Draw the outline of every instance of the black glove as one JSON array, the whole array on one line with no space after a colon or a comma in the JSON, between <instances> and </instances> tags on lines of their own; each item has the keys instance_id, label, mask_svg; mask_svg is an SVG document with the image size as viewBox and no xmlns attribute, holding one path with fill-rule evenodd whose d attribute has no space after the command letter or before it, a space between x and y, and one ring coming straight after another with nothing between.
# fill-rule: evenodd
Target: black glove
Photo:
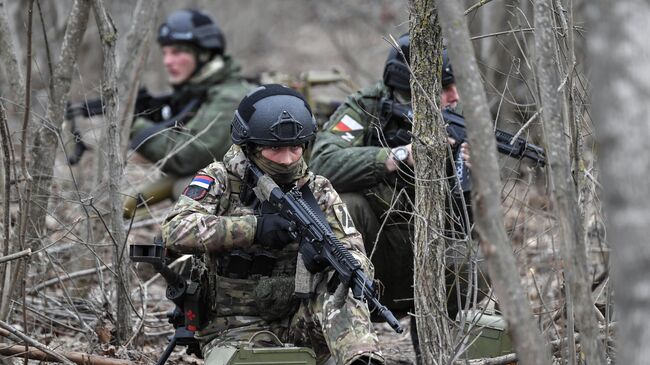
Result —
<instances>
[{"instance_id":1,"label":"black glove","mask_svg":"<svg viewBox=\"0 0 650 365\"><path fill-rule=\"evenodd\" d=\"M278 214L265 214L258 217L254 243L259 244L266 248L277 249L281 249L293 241L289 233L293 228L292 223Z\"/></svg>"}]
</instances>

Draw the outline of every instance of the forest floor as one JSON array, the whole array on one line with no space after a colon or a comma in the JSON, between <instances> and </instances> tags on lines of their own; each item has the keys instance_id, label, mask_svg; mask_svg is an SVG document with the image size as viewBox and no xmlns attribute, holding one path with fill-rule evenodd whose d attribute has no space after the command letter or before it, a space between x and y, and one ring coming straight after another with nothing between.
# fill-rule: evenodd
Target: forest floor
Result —
<instances>
[{"instance_id":1,"label":"forest floor","mask_svg":"<svg viewBox=\"0 0 650 365\"><path fill-rule=\"evenodd\" d=\"M167 321L166 314L174 305L164 297L165 286L162 278L151 280L155 273L141 263L133 267L132 295L134 314L132 318L136 334L125 348L111 345L115 318L110 314L114 301L110 269L95 270L111 262L112 245L105 235L89 232L101 232L102 221L96 219L89 223L84 220L84 213L70 188L71 180L63 178L70 170L62 164L58 164L59 179L54 191L56 197L51 204L56 214L48 218L49 245L32 257L25 300L27 310L23 318L23 298L15 298L9 321L14 327L51 348L63 351L74 351L115 358L128 359L139 364L151 364L159 357L174 329ZM564 304L561 282L561 261L558 257L553 217L548 213L548 201L534 184L521 184L522 179L507 179L503 191L506 226L513 245L525 289L528 290L534 313L538 315L540 326L550 340L563 337L562 315ZM390 364L415 364L415 356L409 332L409 319L401 320L406 331L402 334L395 334L386 324L376 324L383 351ZM148 214L138 214L129 229L129 242L150 242L160 231L160 224L171 207L171 202L163 202L151 208ZM602 281L606 270L607 249L602 246L602 236L597 223L593 223L590 251L592 261L591 272L595 281ZM127 173L127 186L154 177L149 167L134 157L129 163ZM170 357L169 364L201 364L202 360L186 354L180 345ZM607 291L599 289L594 294L601 303L607 298ZM91 167L91 162L74 169L78 173ZM13 363L5 357L4 363ZM75 276L85 270L86 274Z\"/></svg>"}]
</instances>

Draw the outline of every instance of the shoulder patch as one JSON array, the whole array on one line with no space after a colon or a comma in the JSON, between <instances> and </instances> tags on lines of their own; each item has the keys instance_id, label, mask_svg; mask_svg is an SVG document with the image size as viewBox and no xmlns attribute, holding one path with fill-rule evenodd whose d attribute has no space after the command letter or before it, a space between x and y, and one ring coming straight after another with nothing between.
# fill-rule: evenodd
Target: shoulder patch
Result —
<instances>
[{"instance_id":1,"label":"shoulder patch","mask_svg":"<svg viewBox=\"0 0 650 365\"><path fill-rule=\"evenodd\" d=\"M364 126L355 119L348 114L346 114L337 121L333 123L333 127L329 130L338 135L347 142L351 142L356 139L359 134L363 132Z\"/></svg>"},{"instance_id":2,"label":"shoulder patch","mask_svg":"<svg viewBox=\"0 0 650 365\"><path fill-rule=\"evenodd\" d=\"M340 132L349 132L363 129L363 125L362 125L356 120L346 113L334 126L331 131Z\"/></svg>"},{"instance_id":3,"label":"shoulder patch","mask_svg":"<svg viewBox=\"0 0 650 365\"><path fill-rule=\"evenodd\" d=\"M353 234L357 232L353 222L352 218L345 205L346 204L337 204L333 206L336 217L345 235Z\"/></svg>"},{"instance_id":4,"label":"shoulder patch","mask_svg":"<svg viewBox=\"0 0 650 365\"><path fill-rule=\"evenodd\" d=\"M198 201L203 199L207 194L211 187L214 183L215 179L209 176L205 175L196 175L190 183L183 192L183 195Z\"/></svg>"}]
</instances>

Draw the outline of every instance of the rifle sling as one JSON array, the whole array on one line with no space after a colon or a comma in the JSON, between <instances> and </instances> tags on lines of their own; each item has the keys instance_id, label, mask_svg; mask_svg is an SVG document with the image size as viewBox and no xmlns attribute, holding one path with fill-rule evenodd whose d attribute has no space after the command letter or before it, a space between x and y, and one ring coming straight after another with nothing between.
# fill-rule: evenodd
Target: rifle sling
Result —
<instances>
[{"instance_id":1,"label":"rifle sling","mask_svg":"<svg viewBox=\"0 0 650 365\"><path fill-rule=\"evenodd\" d=\"M300 190L303 199L307 204L311 208L315 215L317 215L319 219L327 224L327 219L324 213L321 209L316 200L316 199L308 185L308 183L305 183Z\"/></svg>"},{"instance_id":2,"label":"rifle sling","mask_svg":"<svg viewBox=\"0 0 650 365\"><path fill-rule=\"evenodd\" d=\"M201 98L196 97L191 99L181 111L167 120L155 124L147 128L140 132L132 138L129 148L135 150L151 136L166 129L175 126L178 122L182 123L185 117L194 110L201 102Z\"/></svg>"}]
</instances>

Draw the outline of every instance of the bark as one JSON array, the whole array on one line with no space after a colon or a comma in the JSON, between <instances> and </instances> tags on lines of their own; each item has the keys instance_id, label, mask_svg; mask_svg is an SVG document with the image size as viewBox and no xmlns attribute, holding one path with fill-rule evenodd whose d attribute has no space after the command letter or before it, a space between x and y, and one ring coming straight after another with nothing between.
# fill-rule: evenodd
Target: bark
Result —
<instances>
[{"instance_id":1,"label":"bark","mask_svg":"<svg viewBox=\"0 0 650 365\"><path fill-rule=\"evenodd\" d=\"M447 320L445 273L445 240L440 228L445 226L445 194L446 188L445 163L447 154L446 135L437 105L437 100L441 90L440 76L441 72L442 41L437 10L433 0L411 0L410 5L410 31L412 75L411 79L412 99L414 117L413 134L413 150L415 163L415 202L414 269L415 312L417 323L417 332L420 344L422 362L426 364L439 364L448 363L453 349ZM431 70L438 70L432 76Z\"/></svg>"},{"instance_id":2,"label":"bark","mask_svg":"<svg viewBox=\"0 0 650 365\"><path fill-rule=\"evenodd\" d=\"M133 114L135 103L141 80L140 76L145 66L152 34L155 29L155 22L160 4L160 0L153 0L149 1L139 0L135 7L130 28L126 36L120 63L119 70L119 77L117 83L118 90L123 90L118 97L118 103L120 110L118 117L121 140L120 144L121 158L125 160L130 134L130 130L133 120ZM105 180L106 160L103 154L98 154L97 173L97 180L100 184Z\"/></svg>"},{"instance_id":3,"label":"bark","mask_svg":"<svg viewBox=\"0 0 650 365\"><path fill-rule=\"evenodd\" d=\"M21 68L18 61L16 49L13 42L11 29L7 20L6 7L6 0L0 0L0 64L4 65L5 76L7 77L10 88L13 92L17 103L24 101L25 89Z\"/></svg>"},{"instance_id":4,"label":"bark","mask_svg":"<svg viewBox=\"0 0 650 365\"><path fill-rule=\"evenodd\" d=\"M2 241L1 252L2 258L7 257L12 250L11 243L13 238L11 226L11 221L9 203L11 200L11 164L10 137L7 118L3 104L0 102L0 144L2 147L2 152L0 155L0 160L2 164L0 167L0 189L1 193L0 206L0 213L2 217L0 237ZM13 268L11 263L0 265L0 279L3 289L0 293L0 319L3 319L8 311L8 306L10 298L10 293L9 289L11 285Z\"/></svg>"},{"instance_id":5,"label":"bark","mask_svg":"<svg viewBox=\"0 0 650 365\"><path fill-rule=\"evenodd\" d=\"M117 81L118 74L115 49L117 40L117 31L110 16L105 7L103 0L93 0L93 6L102 44L103 61L101 87L105 108L105 130L108 165L108 186L110 225L110 235L114 245L113 264L116 269L115 291L117 296L116 315L116 340L121 344L128 340L131 334L131 310L129 296L130 273L125 234L122 215L122 197L120 193L120 186L124 171L124 163L120 151L120 134L118 118L119 112Z\"/></svg>"},{"instance_id":6,"label":"bark","mask_svg":"<svg viewBox=\"0 0 650 365\"><path fill-rule=\"evenodd\" d=\"M650 31L650 5L647 1L633 0L609 1L601 0L589 4L590 21L593 33L588 45L594 78L592 102L598 142L605 211L607 215L607 236L611 246L612 276L615 286L616 313L619 317L618 344L616 364L639 364L647 362L650 357L650 328L647 324L650 317L650 278L647 271L650 266L650 246L647 241L650 234L650 185L646 183L650 172L650 158L647 145L650 138L648 123L650 108L646 98L650 93L650 60L646 56L650 50L647 35Z\"/></svg>"},{"instance_id":7,"label":"bark","mask_svg":"<svg viewBox=\"0 0 650 365\"><path fill-rule=\"evenodd\" d=\"M27 229L27 236L29 247L33 249L39 249L38 240L44 233L48 202L51 192L53 167L59 140L57 136L63 122L65 109L68 98L72 76L76 63L77 53L88 22L89 8L89 0L75 0L70 13L59 59L54 69L54 74L50 82L52 91L50 95L45 119L35 132L31 156L31 163L29 171L32 178L31 189L33 195L30 219Z\"/></svg>"},{"instance_id":8,"label":"bark","mask_svg":"<svg viewBox=\"0 0 650 365\"><path fill-rule=\"evenodd\" d=\"M552 0L540 0L535 3L535 25L536 67L540 99L540 109L547 145L548 173L552 199L559 225L559 230L566 282L567 294L567 313L575 315L576 325L582 335L582 347L589 364L604 364L605 360L602 344L598 339L597 319L591 295L587 266L586 248L582 231L582 221L574 182L571 172L571 155L565 132L567 128L563 116L563 102L558 90L560 86L560 79L557 67L555 52L556 44L552 8Z\"/></svg>"},{"instance_id":9,"label":"bark","mask_svg":"<svg viewBox=\"0 0 650 365\"><path fill-rule=\"evenodd\" d=\"M472 146L472 207L475 219L475 228L482 250L486 257L493 288L499 300L500 306L506 318L520 364L550 364L549 350L533 320L532 312L520 279L513 253L505 230L501 206L499 168L497 162L495 139L485 93L479 76L477 63L460 2L437 0L443 34L449 42L448 50L453 64L456 81L463 99L469 141Z\"/></svg>"}]
</instances>

